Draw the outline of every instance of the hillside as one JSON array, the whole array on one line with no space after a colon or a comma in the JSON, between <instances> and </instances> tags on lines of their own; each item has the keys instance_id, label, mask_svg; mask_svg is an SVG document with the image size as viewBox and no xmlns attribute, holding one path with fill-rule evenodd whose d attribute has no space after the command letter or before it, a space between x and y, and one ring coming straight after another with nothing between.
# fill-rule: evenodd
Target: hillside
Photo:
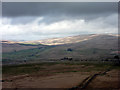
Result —
<instances>
[{"instance_id":1,"label":"hillside","mask_svg":"<svg viewBox=\"0 0 120 90\"><path fill-rule=\"evenodd\" d=\"M45 57L46 58L59 58L57 59L65 57L80 58L78 59L83 58L92 58L96 57L97 58L101 56L109 55L112 53L110 52L117 51L118 47L118 37L114 36L106 35L101 35L99 36L98 36L88 40L76 43L63 45L55 47L51 49L45 51L39 54L36 55L39 56L43 58ZM70 49L72 50L69 50ZM48 56L45 56L46 55Z\"/></svg>"},{"instance_id":2,"label":"hillside","mask_svg":"<svg viewBox=\"0 0 120 90\"><path fill-rule=\"evenodd\" d=\"M17 51L6 53L3 54L3 59L6 60L52 60L64 60L66 58L72 58L74 60L91 59L96 59L104 58L113 57L113 54L118 54L116 53L112 53L118 51L118 38L117 36L109 35L98 35L90 36L93 38L88 38L89 35L87 36L86 37L89 40L84 40L85 39L85 36L84 37L83 41L77 42L80 40L75 38L78 37L80 38L80 36L73 37L72 39L74 43L67 43L59 45L53 46L44 46L43 44L41 48L37 46L29 46L29 43L28 46L22 46L23 50L22 49ZM24 47L28 47L28 49L26 50L23 48ZM13 48L14 51L15 47L10 47L8 48ZM6 46L3 46L3 50L5 47ZM68 39L63 39L65 40L69 39L67 38Z\"/></svg>"},{"instance_id":3,"label":"hillside","mask_svg":"<svg viewBox=\"0 0 120 90\"><path fill-rule=\"evenodd\" d=\"M54 38L39 40L30 41L16 42L19 43L32 44L37 44L50 45L60 45L67 44L76 43L89 40L94 38L98 36L102 36L103 34L88 34L84 35L71 36L60 38ZM115 37L119 35L113 34L104 34L106 36L106 35L115 36Z\"/></svg>"},{"instance_id":4,"label":"hillside","mask_svg":"<svg viewBox=\"0 0 120 90\"><path fill-rule=\"evenodd\" d=\"M72 36L61 38L54 38L41 40L33 41L9 41L5 40L1 41L2 45L2 51L3 53L7 52L11 52L23 50L30 49L34 48L43 47L47 45L61 45L65 44L74 43L80 42L91 39L96 36L98 35L92 34L90 35L84 35Z\"/></svg>"},{"instance_id":5,"label":"hillside","mask_svg":"<svg viewBox=\"0 0 120 90\"><path fill-rule=\"evenodd\" d=\"M29 44L20 43L9 41L4 41L6 42L2 42L2 51L3 53L10 52L14 52L24 50L35 48L42 48L46 46L47 45L37 44L39 45ZM11 42L12 42L12 43L11 44Z\"/></svg>"},{"instance_id":6,"label":"hillside","mask_svg":"<svg viewBox=\"0 0 120 90\"><path fill-rule=\"evenodd\" d=\"M61 38L54 38L41 40L31 41L26 41L22 43L30 43L39 44L40 43L46 45L61 45L65 44L74 43L80 42L91 39L99 35L96 34L91 34L87 35L84 35L72 36Z\"/></svg>"}]
</instances>

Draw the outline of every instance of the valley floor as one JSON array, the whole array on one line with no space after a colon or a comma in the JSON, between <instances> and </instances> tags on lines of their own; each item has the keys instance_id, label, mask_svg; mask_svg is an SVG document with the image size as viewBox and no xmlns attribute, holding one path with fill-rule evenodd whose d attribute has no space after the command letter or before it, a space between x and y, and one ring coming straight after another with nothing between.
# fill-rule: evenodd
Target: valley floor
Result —
<instances>
[{"instance_id":1,"label":"valley floor","mask_svg":"<svg viewBox=\"0 0 120 90\"><path fill-rule=\"evenodd\" d=\"M3 69L3 77L2 84L3 88L40 88L38 89L47 88L60 88L77 90L82 89L87 89L85 90L92 89L97 89L101 88L106 90L107 89L120 89L120 85L119 87L120 81L120 67L113 66L109 65L98 64L80 63L43 63L39 64L22 65L14 66L4 66ZM31 71L29 70L30 68L31 70Z\"/></svg>"}]
</instances>

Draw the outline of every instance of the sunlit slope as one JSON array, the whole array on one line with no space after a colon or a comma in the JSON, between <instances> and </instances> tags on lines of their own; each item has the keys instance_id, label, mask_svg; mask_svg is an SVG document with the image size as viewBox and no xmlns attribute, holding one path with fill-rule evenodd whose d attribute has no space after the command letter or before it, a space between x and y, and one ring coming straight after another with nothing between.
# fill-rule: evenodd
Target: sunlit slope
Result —
<instances>
[{"instance_id":1,"label":"sunlit slope","mask_svg":"<svg viewBox=\"0 0 120 90\"><path fill-rule=\"evenodd\" d=\"M95 37L88 40L83 41L75 43L65 44L53 46L47 46L43 48L39 48L24 50L14 52L10 53L4 53L3 56L4 59L22 59L20 60L28 59L26 60L33 59L38 59L42 60L41 59L45 60L56 59L60 60L65 57L69 57L75 59L85 59L96 58L96 59L98 58L111 56L111 53L117 51L118 51L118 38L117 36L107 35L97 35L99 36L95 36Z\"/></svg>"},{"instance_id":2,"label":"sunlit slope","mask_svg":"<svg viewBox=\"0 0 120 90\"><path fill-rule=\"evenodd\" d=\"M65 57L80 58L85 58L89 57L90 58L94 57L98 57L106 55L110 55L113 51L117 51L118 49L118 37L114 36L106 35L102 35L98 36L94 38L81 42L77 43L69 44L58 46L45 51L39 54L36 55L43 58L61 58Z\"/></svg>"},{"instance_id":3,"label":"sunlit slope","mask_svg":"<svg viewBox=\"0 0 120 90\"><path fill-rule=\"evenodd\" d=\"M88 35L84 35L72 36L61 38L54 38L41 40L33 41L27 41L24 43L32 43L36 44L40 43L46 45L59 45L64 44L75 43L80 42L91 39L94 37L99 36L96 34L90 34Z\"/></svg>"}]
</instances>

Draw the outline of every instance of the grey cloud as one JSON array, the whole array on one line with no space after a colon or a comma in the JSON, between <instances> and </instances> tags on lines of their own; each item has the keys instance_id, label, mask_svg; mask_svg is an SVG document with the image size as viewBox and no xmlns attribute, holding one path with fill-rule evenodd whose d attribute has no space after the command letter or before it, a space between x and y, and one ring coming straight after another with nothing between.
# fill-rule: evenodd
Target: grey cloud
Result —
<instances>
[{"instance_id":1,"label":"grey cloud","mask_svg":"<svg viewBox=\"0 0 120 90\"><path fill-rule=\"evenodd\" d=\"M60 3L52 3L34 2L36 3L30 2L32 3L24 2L14 2L16 3L10 2L3 2L2 11L3 18L5 18L5 20L8 20L8 25L10 25L10 28L4 29L6 28L4 25L3 29L4 35L2 36L6 39L11 39L22 40L20 39L29 40L33 40L49 38L58 37L70 36L80 34L104 33L106 30L106 32L115 33L117 29L118 20L117 22L118 16L117 18L118 10L118 3L116 2L102 2L96 3L92 2L88 2L82 3L84 2L70 3L66 2ZM66 20L71 23L69 27L71 26L72 27L67 29L62 27L60 31L59 27L60 29L59 24L56 29L55 27L57 26L51 24L57 23L64 26L64 25L59 22L64 21ZM84 20L84 23L80 26L79 20ZM76 24L72 21L77 20L78 24ZM43 17L42 21L37 19L39 19L39 17ZM37 20L38 20L34 25L34 23L31 23ZM41 25L42 23L43 25L43 26ZM17 25L20 24L22 25ZM48 29L43 29L46 28ZM7 36L6 34L7 32Z\"/></svg>"},{"instance_id":2,"label":"grey cloud","mask_svg":"<svg viewBox=\"0 0 120 90\"><path fill-rule=\"evenodd\" d=\"M21 16L23 17L17 17L11 18L11 24L15 25L18 24L26 24L30 22L35 20L37 17L23 16L25 17Z\"/></svg>"},{"instance_id":3,"label":"grey cloud","mask_svg":"<svg viewBox=\"0 0 120 90\"><path fill-rule=\"evenodd\" d=\"M7 17L12 18L11 24L18 24L20 23L25 24L32 21L36 18L40 16L44 16L44 22L48 24L51 23L58 21L64 20L75 19L83 19L87 21L98 18L99 17L105 17L111 14L119 12L118 11L118 3L116 2L3 2L2 7L2 13L3 17Z\"/></svg>"},{"instance_id":4,"label":"grey cloud","mask_svg":"<svg viewBox=\"0 0 120 90\"><path fill-rule=\"evenodd\" d=\"M118 5L117 4L119 3L115 2L98 2L100 3L96 2L58 2L60 3L56 2L28 2L3 2L2 7L2 12L3 16L10 17L28 16L41 16L45 15L43 16L50 15L65 15L63 14L70 16L77 16L87 14L96 14L109 13L113 13L117 12Z\"/></svg>"}]
</instances>

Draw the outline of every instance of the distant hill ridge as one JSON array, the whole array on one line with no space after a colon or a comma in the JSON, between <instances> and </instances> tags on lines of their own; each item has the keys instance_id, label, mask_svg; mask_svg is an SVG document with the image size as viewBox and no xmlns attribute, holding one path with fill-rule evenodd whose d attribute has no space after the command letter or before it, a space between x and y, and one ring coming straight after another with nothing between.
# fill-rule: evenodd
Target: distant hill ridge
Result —
<instances>
[{"instance_id":1,"label":"distant hill ridge","mask_svg":"<svg viewBox=\"0 0 120 90\"><path fill-rule=\"evenodd\" d=\"M112 36L119 36L115 34L89 34L87 35L83 35L71 36L60 38L53 38L40 40L28 41L10 41L4 40L0 42L5 43L13 44L16 43L30 44L37 44L50 45L59 45L63 44L76 43L88 40L92 39L98 36L109 36L107 35Z\"/></svg>"}]
</instances>

